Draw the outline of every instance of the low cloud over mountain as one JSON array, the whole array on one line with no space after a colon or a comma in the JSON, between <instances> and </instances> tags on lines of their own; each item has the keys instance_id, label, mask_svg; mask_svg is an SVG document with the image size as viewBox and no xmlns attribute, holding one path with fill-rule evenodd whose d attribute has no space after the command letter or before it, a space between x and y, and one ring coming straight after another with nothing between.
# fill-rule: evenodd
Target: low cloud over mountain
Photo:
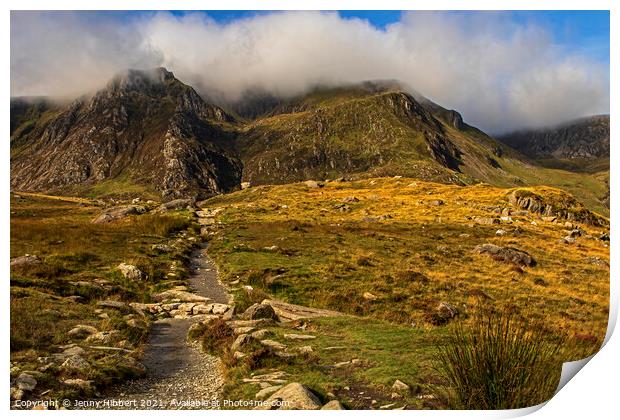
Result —
<instances>
[{"instance_id":1,"label":"low cloud over mountain","mask_svg":"<svg viewBox=\"0 0 620 420\"><path fill-rule=\"evenodd\" d=\"M211 98L229 101L238 100L249 88L285 96L298 94L317 84L337 84L373 79L398 79L435 101L461 111L466 121L492 133L500 133L522 128L549 126L582 116L609 112L609 70L607 65L570 51L556 43L550 31L534 23L517 23L504 13L451 13L417 12L403 13L401 20L381 30L360 19L344 19L334 12L283 12L258 15L225 23L216 22L203 13L189 14L179 17L168 13L136 14L13 12L11 18L11 87L13 96L30 95L75 96L98 89L114 74L124 69L164 66Z\"/></svg>"}]
</instances>

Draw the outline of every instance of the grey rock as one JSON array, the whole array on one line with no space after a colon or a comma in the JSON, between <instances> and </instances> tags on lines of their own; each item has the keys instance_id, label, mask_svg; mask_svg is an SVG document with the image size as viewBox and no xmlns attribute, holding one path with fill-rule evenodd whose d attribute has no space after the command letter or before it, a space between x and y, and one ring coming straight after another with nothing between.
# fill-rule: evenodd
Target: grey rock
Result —
<instances>
[{"instance_id":1,"label":"grey rock","mask_svg":"<svg viewBox=\"0 0 620 420\"><path fill-rule=\"evenodd\" d=\"M10 262L10 268L23 267L35 265L42 263L38 256L34 255L26 254L25 255L11 259Z\"/></svg>"},{"instance_id":2,"label":"grey rock","mask_svg":"<svg viewBox=\"0 0 620 420\"><path fill-rule=\"evenodd\" d=\"M90 365L85 359L78 355L72 355L64 361L60 368L71 371L82 371L90 368Z\"/></svg>"},{"instance_id":3,"label":"grey rock","mask_svg":"<svg viewBox=\"0 0 620 420\"><path fill-rule=\"evenodd\" d=\"M268 304L263 303L259 304L254 304L251 306L243 313L242 318L247 320L266 319L271 319L278 320L277 316L273 308Z\"/></svg>"},{"instance_id":4,"label":"grey rock","mask_svg":"<svg viewBox=\"0 0 620 420\"><path fill-rule=\"evenodd\" d=\"M255 398L258 400L262 400L268 397L274 393L275 392L282 388L283 385L273 385L275 386L270 386L262 389L258 392L256 393Z\"/></svg>"},{"instance_id":5,"label":"grey rock","mask_svg":"<svg viewBox=\"0 0 620 420\"><path fill-rule=\"evenodd\" d=\"M97 328L87 325L77 325L67 333L68 336L74 338L80 338L88 336L94 334L98 332Z\"/></svg>"},{"instance_id":6,"label":"grey rock","mask_svg":"<svg viewBox=\"0 0 620 420\"><path fill-rule=\"evenodd\" d=\"M514 248L497 246L492 244L484 244L475 247L474 252L481 254L486 254L492 257L493 259L522 266L534 266L536 262L533 257L531 257L529 253Z\"/></svg>"},{"instance_id":7,"label":"grey rock","mask_svg":"<svg viewBox=\"0 0 620 420\"><path fill-rule=\"evenodd\" d=\"M98 216L91 221L96 224L109 223L121 219L125 218L132 215L138 215L147 211L143 206L130 205L109 208L105 210Z\"/></svg>"},{"instance_id":8,"label":"grey rock","mask_svg":"<svg viewBox=\"0 0 620 420\"><path fill-rule=\"evenodd\" d=\"M273 394L265 401L269 404L258 406L257 409L289 409L312 410L321 408L320 400L305 386L300 383L295 382L288 384Z\"/></svg>"},{"instance_id":9,"label":"grey rock","mask_svg":"<svg viewBox=\"0 0 620 420\"><path fill-rule=\"evenodd\" d=\"M322 407L321 410L345 410L344 406L337 400L331 400Z\"/></svg>"},{"instance_id":10,"label":"grey rock","mask_svg":"<svg viewBox=\"0 0 620 420\"><path fill-rule=\"evenodd\" d=\"M125 278L134 281L139 281L146 277L135 265L121 263L117 268Z\"/></svg>"},{"instance_id":11,"label":"grey rock","mask_svg":"<svg viewBox=\"0 0 620 420\"><path fill-rule=\"evenodd\" d=\"M398 392L409 392L410 390L410 386L403 382L397 379L396 379L392 386L392 389ZM449 307L453 310L455 308ZM453 315L456 316L457 312Z\"/></svg>"},{"instance_id":12,"label":"grey rock","mask_svg":"<svg viewBox=\"0 0 620 420\"><path fill-rule=\"evenodd\" d=\"M192 206L196 203L190 199L175 199L162 204L155 210L160 213L164 213L170 211L187 209L187 208Z\"/></svg>"},{"instance_id":13,"label":"grey rock","mask_svg":"<svg viewBox=\"0 0 620 420\"><path fill-rule=\"evenodd\" d=\"M17 388L23 391L30 391L34 390L37 384L37 381L33 375L26 373L21 373L17 378L15 382L17 386Z\"/></svg>"}]
</instances>

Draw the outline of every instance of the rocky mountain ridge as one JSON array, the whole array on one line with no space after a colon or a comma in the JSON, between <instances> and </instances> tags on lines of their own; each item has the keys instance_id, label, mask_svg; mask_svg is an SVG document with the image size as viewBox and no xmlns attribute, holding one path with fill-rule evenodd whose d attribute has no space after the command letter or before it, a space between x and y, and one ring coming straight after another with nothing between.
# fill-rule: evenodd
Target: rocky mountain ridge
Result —
<instances>
[{"instance_id":1,"label":"rocky mountain ridge","mask_svg":"<svg viewBox=\"0 0 620 420\"><path fill-rule=\"evenodd\" d=\"M52 110L40 117L29 132L12 137L11 184L12 189L54 191L118 179L149 185L164 197L171 198L193 194L210 195L230 191L239 185L242 165L235 157L226 152L220 143L227 140L226 126L235 119L220 108L206 103L193 89L177 80L172 73L162 68L149 71L129 71L112 79L106 87L90 98L80 98L66 107Z\"/></svg>"},{"instance_id":2,"label":"rocky mountain ridge","mask_svg":"<svg viewBox=\"0 0 620 420\"><path fill-rule=\"evenodd\" d=\"M395 81L377 81L337 87L318 87L294 98L277 98L254 93L230 112L205 100L191 87L178 80L165 68L149 70L130 70L114 77L106 87L91 97L83 97L66 106L39 103L27 106L15 104L11 130L11 189L22 190L102 195L148 193L168 199L180 197L202 198L239 189L242 181L252 184L279 184L314 179L357 179L386 176L405 176L431 181L463 185L483 182L500 186L539 185L558 185L557 178L565 183L567 176L539 167L532 159L467 124L457 111L446 109ZM605 194L598 185L590 200L598 203Z\"/></svg>"},{"instance_id":3,"label":"rocky mountain ridge","mask_svg":"<svg viewBox=\"0 0 620 420\"><path fill-rule=\"evenodd\" d=\"M610 126L609 115L599 115L575 120L553 128L545 129L520 131L499 137L501 141L533 158L562 158L566 159L610 157Z\"/></svg>"}]
</instances>

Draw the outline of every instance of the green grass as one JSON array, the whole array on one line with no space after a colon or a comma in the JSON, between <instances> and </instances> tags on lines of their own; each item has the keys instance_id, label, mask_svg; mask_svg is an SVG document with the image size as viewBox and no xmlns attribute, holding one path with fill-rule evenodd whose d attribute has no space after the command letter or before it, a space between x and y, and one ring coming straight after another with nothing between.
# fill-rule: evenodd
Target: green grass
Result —
<instances>
[{"instance_id":1,"label":"green grass","mask_svg":"<svg viewBox=\"0 0 620 420\"><path fill-rule=\"evenodd\" d=\"M601 343L606 331L609 302L609 248L595 237L607 228L580 224L585 233L572 246L558 242L568 232L563 223L544 222L538 215L513 216L513 224L485 225L474 223L473 217L499 217L502 208L509 207L508 198L512 190L481 185L464 187L429 183L411 179L382 179L348 182L330 182L320 189L307 188L302 184L257 187L208 200L206 207L223 209L218 216L221 225L214 229L209 251L219 267L222 281L235 283L233 292L240 310L267 297L314 307L337 310L354 316L331 321L313 320L310 324L318 329L316 342L328 347L343 342L352 352L316 351L319 362L304 360L292 363L269 358L257 369L278 368L294 373L296 379L309 384L321 395L339 389L345 399L344 383L337 371L319 368L338 358L363 354L372 361L352 374L352 383L365 384L375 393L391 394L385 386L396 377L435 396L430 399L411 399L407 404L413 407L451 406L446 393L433 391L433 386L447 387L446 379L438 378L426 352L445 338L446 330L431 323L438 304L445 301L456 307L465 326L470 323L481 300L501 311L511 311L516 321L534 323L548 340L563 340L562 361L590 356ZM519 268L471 251L484 242L528 251L538 261L535 267ZM232 369L227 389L234 396L256 393L255 387L240 382L254 370L247 367ZM550 200L562 200L563 194L553 188L531 188L532 192ZM347 202L348 211L338 209L345 197L357 197L359 202ZM389 214L384 220L364 221L364 217L375 217ZM240 286L252 286L254 290L249 296ZM500 227L509 233L503 236L495 235ZM365 292L373 294L376 299L364 299ZM405 362L399 354L405 354L411 359ZM439 198L444 205L432 205ZM363 404L357 397L352 404Z\"/></svg>"},{"instance_id":2,"label":"green grass","mask_svg":"<svg viewBox=\"0 0 620 420\"><path fill-rule=\"evenodd\" d=\"M445 400L425 400L417 397L435 391L431 384L438 384L440 379L431 369L436 345L443 340L443 332L429 336L427 329L410 328L368 318L347 317L319 318L304 322L305 328L301 332L295 323L267 328L270 332L268 338L282 343L292 348L309 345L315 350L311 355L284 360L264 350L258 345L247 344L242 350L248 354L247 358L236 361L230 356L223 358L227 363L226 375L227 381L224 391L225 397L233 399L254 399L254 395L259 389L256 384L244 383L241 379L278 369L287 373L286 379L290 382L300 382L308 386L324 401L329 400L328 394L332 393L344 404L350 408L367 408L390 404L420 408L445 406ZM204 331L204 339L210 352L220 355L225 353L232 339L214 347L208 331ZM391 387L396 378L410 385L411 392L401 392L400 396L393 396ZM314 335L315 339L301 341L284 338L285 333L309 334ZM338 367L333 365L353 360L353 363ZM411 356L415 348L415 357Z\"/></svg>"}]
</instances>

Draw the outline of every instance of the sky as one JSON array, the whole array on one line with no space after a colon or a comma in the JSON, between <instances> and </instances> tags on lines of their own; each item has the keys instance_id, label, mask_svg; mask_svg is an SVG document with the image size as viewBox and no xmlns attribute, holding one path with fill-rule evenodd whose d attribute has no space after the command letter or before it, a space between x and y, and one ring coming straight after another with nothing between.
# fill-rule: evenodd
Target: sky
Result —
<instances>
[{"instance_id":1,"label":"sky","mask_svg":"<svg viewBox=\"0 0 620 420\"><path fill-rule=\"evenodd\" d=\"M416 11L344 11L334 12L205 11L37 12L13 11L11 17L11 96L31 96L42 95L74 97L100 89L115 74L129 68L166 67L205 96L227 102L240 101L247 90L262 90L278 96L290 96L300 94L318 84L333 85L376 79L396 79L445 107L458 110L466 121L495 135L518 129L551 126L579 117L609 112L609 11L518 11L496 12L455 11L428 12Z\"/></svg>"}]
</instances>

